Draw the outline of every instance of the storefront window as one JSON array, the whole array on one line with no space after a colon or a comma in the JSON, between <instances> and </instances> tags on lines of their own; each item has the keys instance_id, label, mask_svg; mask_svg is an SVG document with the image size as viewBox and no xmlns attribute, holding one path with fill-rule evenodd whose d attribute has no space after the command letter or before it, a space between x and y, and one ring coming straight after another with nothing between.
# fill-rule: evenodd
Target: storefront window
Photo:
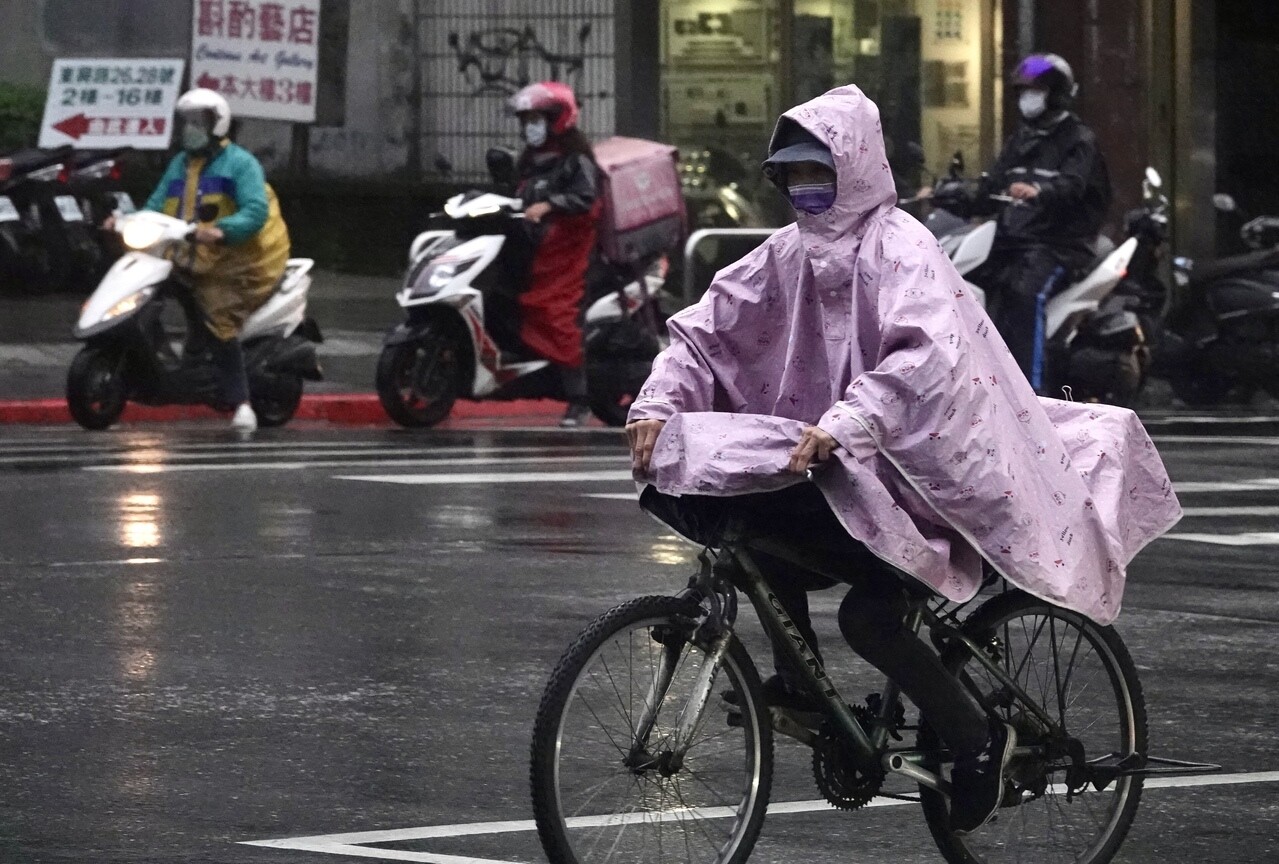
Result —
<instances>
[{"instance_id":1,"label":"storefront window","mask_svg":"<svg viewBox=\"0 0 1279 864\"><path fill-rule=\"evenodd\" d=\"M844 83L855 83L879 104L890 158L907 193L934 173L944 171L955 151L961 151L970 172L979 171L993 159L1000 97L997 67L998 4L993 0L662 0L663 136L690 151L730 152L750 172L763 156L774 121L782 110ZM922 147L924 166L909 155Z\"/></svg>"}]
</instances>

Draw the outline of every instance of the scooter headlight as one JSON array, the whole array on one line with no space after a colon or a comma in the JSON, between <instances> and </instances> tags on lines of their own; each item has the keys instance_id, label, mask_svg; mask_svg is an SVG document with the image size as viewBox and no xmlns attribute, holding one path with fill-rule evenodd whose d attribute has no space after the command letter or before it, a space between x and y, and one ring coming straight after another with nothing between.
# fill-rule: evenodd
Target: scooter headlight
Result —
<instances>
[{"instance_id":1,"label":"scooter headlight","mask_svg":"<svg viewBox=\"0 0 1279 864\"><path fill-rule=\"evenodd\" d=\"M145 250L159 242L164 232L164 226L151 221L134 218L129 220L121 227L121 235L124 245L131 249L138 250Z\"/></svg>"},{"instance_id":2,"label":"scooter headlight","mask_svg":"<svg viewBox=\"0 0 1279 864\"><path fill-rule=\"evenodd\" d=\"M460 273L471 267L479 259L474 258L465 260L438 261L430 266L426 274L426 284L431 291L439 291L445 287Z\"/></svg>"},{"instance_id":3,"label":"scooter headlight","mask_svg":"<svg viewBox=\"0 0 1279 864\"><path fill-rule=\"evenodd\" d=\"M143 305L154 293L154 287L146 287L120 300L107 311L103 317L103 321L112 320L130 314Z\"/></svg>"}]
</instances>

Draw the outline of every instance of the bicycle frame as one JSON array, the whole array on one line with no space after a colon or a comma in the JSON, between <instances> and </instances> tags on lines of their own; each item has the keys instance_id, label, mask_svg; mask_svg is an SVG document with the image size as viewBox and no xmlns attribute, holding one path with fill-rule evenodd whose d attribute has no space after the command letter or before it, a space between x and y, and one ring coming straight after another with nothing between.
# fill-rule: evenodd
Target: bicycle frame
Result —
<instances>
[{"instance_id":1,"label":"bicycle frame","mask_svg":"<svg viewBox=\"0 0 1279 864\"><path fill-rule=\"evenodd\" d=\"M713 567L707 564L689 588L703 598L715 595L713 571L719 570L728 584L748 595L771 642L781 650L808 689L820 699L829 718L850 743L857 759L866 767L875 766L910 777L925 786L948 795L949 783L919 763L949 761L945 751L922 751L912 748L890 749L886 747L892 720L901 701L901 689L891 678L885 681L875 728L868 731L850 710L817 657L768 585L767 580L751 553L751 548L821 573L822 569L794 548L760 539L747 543L734 532L727 532L720 556ZM1047 729L1050 739L1066 742L1071 740L1053 717L1029 696L1017 682L964 633L946 623L921 600L912 604L904 625L917 635L924 625L959 644ZM681 713L679 740L688 741L701 720L735 615L725 619L716 602L709 624L713 638L711 661L703 665L690 702ZM637 746L642 747L657 707L670 681L654 681L651 706L639 728ZM1013 754L1023 756L1042 752L1040 747L1018 746ZM1083 753L1068 752L1072 760L1082 760Z\"/></svg>"}]
</instances>

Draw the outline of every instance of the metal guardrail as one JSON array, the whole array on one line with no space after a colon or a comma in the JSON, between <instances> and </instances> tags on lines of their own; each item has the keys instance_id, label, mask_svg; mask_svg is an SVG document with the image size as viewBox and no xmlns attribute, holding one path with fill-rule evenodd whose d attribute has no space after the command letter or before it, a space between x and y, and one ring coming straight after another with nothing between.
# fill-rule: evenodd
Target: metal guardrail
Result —
<instances>
[{"instance_id":1,"label":"metal guardrail","mask_svg":"<svg viewBox=\"0 0 1279 864\"><path fill-rule=\"evenodd\" d=\"M712 228L697 230L689 236L684 247L683 260L683 292L686 306L697 302L707 286L703 286L698 291L696 262L694 258L698 246L706 240L725 238L757 238L761 243L780 229L776 228ZM714 270L717 271L733 261L724 261ZM735 255L731 260L737 260L741 255Z\"/></svg>"}]
</instances>

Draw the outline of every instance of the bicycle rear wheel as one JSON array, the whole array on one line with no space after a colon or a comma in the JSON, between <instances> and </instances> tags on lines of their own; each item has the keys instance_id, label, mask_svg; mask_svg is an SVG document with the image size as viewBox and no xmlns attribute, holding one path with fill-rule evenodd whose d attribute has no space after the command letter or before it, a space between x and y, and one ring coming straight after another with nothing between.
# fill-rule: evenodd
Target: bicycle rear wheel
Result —
<instances>
[{"instance_id":1,"label":"bicycle rear wheel","mask_svg":"<svg viewBox=\"0 0 1279 864\"><path fill-rule=\"evenodd\" d=\"M534 728L530 777L536 824L543 847L551 864L593 864L597 862L655 864L673 860L695 864L741 864L749 856L762 826L772 779L772 732L757 673L743 646L733 636L714 683L717 694L726 682L743 708L741 725L730 726L712 698L681 759L673 742L681 714L708 653L706 647L690 641L697 605L675 597L642 597L615 608L594 621L567 650L553 674L542 699ZM670 673L670 685L660 700L650 734L642 733L646 705L663 668Z\"/></svg>"},{"instance_id":2,"label":"bicycle rear wheel","mask_svg":"<svg viewBox=\"0 0 1279 864\"><path fill-rule=\"evenodd\" d=\"M994 659L1071 736L1082 744L1087 761L1114 765L1125 756L1147 753L1147 721L1142 691L1133 662L1118 634L1110 627L1102 627L1083 616L1020 593L1009 593L990 600L965 621L963 630ZM1120 777L1100 792L1090 786L1069 794L1066 773L1070 759L1042 754L1013 757L1003 805L994 821L968 836L957 836L949 828L949 803L943 795L921 788L926 821L941 852L950 864L1011 864L1029 860L1046 864L1105 864L1116 854L1133 821L1142 791L1141 777ZM965 652L947 664L967 678L1004 719L1017 729L1019 748L1041 746L1047 738L1041 722L1010 697L1005 686ZM918 738L921 749L936 749L939 738L925 723Z\"/></svg>"}]
</instances>

